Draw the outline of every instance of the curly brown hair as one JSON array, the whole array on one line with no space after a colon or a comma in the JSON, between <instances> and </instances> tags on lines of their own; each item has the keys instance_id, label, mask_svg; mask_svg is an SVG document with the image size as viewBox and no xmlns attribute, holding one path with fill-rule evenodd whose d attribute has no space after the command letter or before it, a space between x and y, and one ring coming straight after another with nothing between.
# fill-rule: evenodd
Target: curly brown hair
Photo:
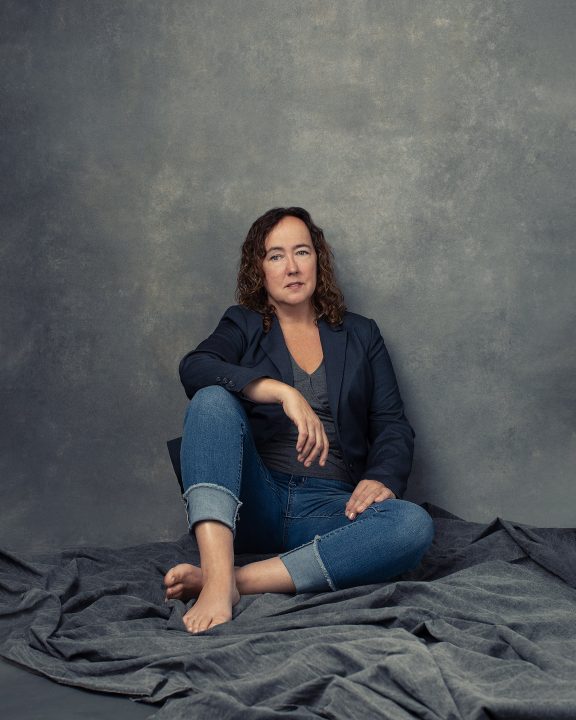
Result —
<instances>
[{"instance_id":1,"label":"curly brown hair","mask_svg":"<svg viewBox=\"0 0 576 720\"><path fill-rule=\"evenodd\" d=\"M269 332L275 312L274 307L268 303L268 297L264 284L264 277L262 266L265 255L265 241L272 229L286 216L293 216L303 221L308 228L317 257L317 279L315 291L312 297L312 303L317 320L323 317L330 325L338 325L342 323L344 313L346 309L343 295L336 282L332 252L324 237L323 230L314 224L309 213L301 207L274 208L266 212L253 223L242 246L240 263L237 281L236 298L238 303L261 314L263 318L264 331Z\"/></svg>"}]
</instances>

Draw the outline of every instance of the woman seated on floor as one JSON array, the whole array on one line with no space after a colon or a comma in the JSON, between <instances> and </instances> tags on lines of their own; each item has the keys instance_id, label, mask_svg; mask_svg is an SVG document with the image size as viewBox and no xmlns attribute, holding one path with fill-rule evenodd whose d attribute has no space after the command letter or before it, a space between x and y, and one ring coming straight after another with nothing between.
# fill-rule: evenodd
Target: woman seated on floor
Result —
<instances>
[{"instance_id":1,"label":"woman seated on floor","mask_svg":"<svg viewBox=\"0 0 576 720\"><path fill-rule=\"evenodd\" d=\"M198 599L184 617L185 627L194 634L230 620L240 594L324 592L385 581L417 566L433 538L431 517L418 505L402 500L411 466L414 434L405 416L393 368L376 322L346 310L334 274L331 252L321 231L304 208L273 208L253 223L243 244L237 289L238 305L228 308L214 332L180 362L180 376L190 402L186 412L181 449L181 465L190 531L195 533L201 565L179 564L169 570L164 578L167 598ZM278 553L278 556L235 568L234 553Z\"/></svg>"}]
</instances>

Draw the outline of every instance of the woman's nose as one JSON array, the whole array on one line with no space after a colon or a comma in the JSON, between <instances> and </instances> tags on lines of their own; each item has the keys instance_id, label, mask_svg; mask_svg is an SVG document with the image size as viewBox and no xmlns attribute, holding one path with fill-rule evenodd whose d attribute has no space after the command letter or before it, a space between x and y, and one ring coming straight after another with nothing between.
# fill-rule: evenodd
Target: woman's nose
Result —
<instances>
[{"instance_id":1,"label":"woman's nose","mask_svg":"<svg viewBox=\"0 0 576 720\"><path fill-rule=\"evenodd\" d=\"M291 256L288 256L287 267L287 271L290 275L291 274L297 273L299 269L298 266L296 258Z\"/></svg>"}]
</instances>

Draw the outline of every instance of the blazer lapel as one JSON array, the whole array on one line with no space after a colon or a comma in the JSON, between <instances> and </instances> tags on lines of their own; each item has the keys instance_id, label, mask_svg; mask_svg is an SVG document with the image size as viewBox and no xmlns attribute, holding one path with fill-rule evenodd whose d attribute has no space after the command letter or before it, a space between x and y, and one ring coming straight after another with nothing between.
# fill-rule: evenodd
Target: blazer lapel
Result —
<instances>
[{"instance_id":1,"label":"blazer lapel","mask_svg":"<svg viewBox=\"0 0 576 720\"><path fill-rule=\"evenodd\" d=\"M262 348L279 371L283 382L293 385L293 374L289 354L279 322L274 317L270 331L264 336L260 343Z\"/></svg>"},{"instance_id":2,"label":"blazer lapel","mask_svg":"<svg viewBox=\"0 0 576 720\"><path fill-rule=\"evenodd\" d=\"M334 421L336 422L338 417L339 400L344 371L347 340L347 331L341 326L333 328L322 319L318 323L323 351L327 382L329 403Z\"/></svg>"}]
</instances>

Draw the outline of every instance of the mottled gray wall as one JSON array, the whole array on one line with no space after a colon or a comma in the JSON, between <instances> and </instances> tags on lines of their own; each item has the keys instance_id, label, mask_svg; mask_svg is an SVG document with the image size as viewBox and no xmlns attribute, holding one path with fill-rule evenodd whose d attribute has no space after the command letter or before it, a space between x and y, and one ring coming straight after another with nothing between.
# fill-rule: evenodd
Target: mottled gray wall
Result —
<instances>
[{"instance_id":1,"label":"mottled gray wall","mask_svg":"<svg viewBox=\"0 0 576 720\"><path fill-rule=\"evenodd\" d=\"M2 495L0 543L13 547L89 543L122 544L172 538L185 532L184 512L164 447L165 439L179 434L186 399L176 374L179 358L207 335L232 300L239 246L252 220L273 205L297 203L308 208L334 247L348 306L378 320L391 351L409 414L417 432L417 456L410 497L439 504L467 518L485 522L497 515L539 525L567 525L575 522L574 248L576 157L576 5L572 2L467 0L379 1L83 0L32 2L3 0L1 8L2 169L1 290Z\"/></svg>"}]
</instances>

